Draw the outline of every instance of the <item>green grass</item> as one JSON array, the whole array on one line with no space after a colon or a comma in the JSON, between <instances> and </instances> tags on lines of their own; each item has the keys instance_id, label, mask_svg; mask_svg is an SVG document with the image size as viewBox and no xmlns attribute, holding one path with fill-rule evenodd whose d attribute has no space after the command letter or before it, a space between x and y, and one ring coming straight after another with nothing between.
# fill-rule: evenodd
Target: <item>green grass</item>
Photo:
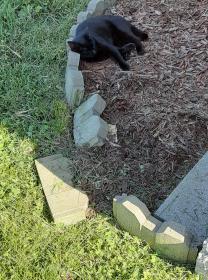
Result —
<instances>
[{"instance_id":1,"label":"green grass","mask_svg":"<svg viewBox=\"0 0 208 280\"><path fill-rule=\"evenodd\" d=\"M66 61L65 52L65 39L78 11L82 9L87 1L77 0L49 0L45 1L21 0L1 0L0 5L0 116L1 121L0 130L0 280L11 279L19 280L46 279L51 280L62 279L66 280L75 279L138 279L198 279L185 267L177 267L159 258L146 246L139 240L117 229L111 217L98 216L92 220L69 227L57 226L52 223L48 210L34 166L34 158L41 156L45 156L57 151L57 138L67 133L71 120L70 115L64 100L63 86Z\"/></svg>"}]
</instances>

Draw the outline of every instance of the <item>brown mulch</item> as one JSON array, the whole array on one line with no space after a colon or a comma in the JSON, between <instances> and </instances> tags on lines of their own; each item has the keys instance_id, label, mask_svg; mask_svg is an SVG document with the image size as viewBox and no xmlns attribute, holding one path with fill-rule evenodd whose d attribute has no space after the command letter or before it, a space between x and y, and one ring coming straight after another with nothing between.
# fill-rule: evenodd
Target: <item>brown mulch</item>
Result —
<instances>
[{"instance_id":1,"label":"brown mulch","mask_svg":"<svg viewBox=\"0 0 208 280\"><path fill-rule=\"evenodd\" d=\"M166 0L132 1L120 0L110 13L124 16L136 26L145 30L149 33L150 40L145 44L146 54L142 58L133 53L130 62L131 72L123 72L110 59L104 62L91 64L83 63L81 67L85 76L86 94L99 90L101 95L107 102L107 107L102 116L108 123L117 125L118 133L118 143L108 143L103 147L90 150L73 150L73 157L77 172L77 183L91 196L91 202L98 211L111 211L113 195L125 193L130 193L138 196L152 210L156 209L161 202L166 198L188 171L208 149L208 11L208 1L176 0Z\"/></svg>"}]
</instances>

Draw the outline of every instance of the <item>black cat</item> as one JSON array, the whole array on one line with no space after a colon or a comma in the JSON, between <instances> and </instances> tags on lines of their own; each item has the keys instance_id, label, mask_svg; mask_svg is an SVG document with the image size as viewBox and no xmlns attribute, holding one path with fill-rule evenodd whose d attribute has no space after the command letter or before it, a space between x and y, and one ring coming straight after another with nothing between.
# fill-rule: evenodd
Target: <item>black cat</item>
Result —
<instances>
[{"instance_id":1,"label":"black cat","mask_svg":"<svg viewBox=\"0 0 208 280\"><path fill-rule=\"evenodd\" d=\"M67 41L72 51L79 53L82 60L89 61L98 61L106 59L110 57L114 58L118 62L120 66L123 70L129 70L130 67L126 61L129 57L130 51L136 47L137 53L140 55L144 54L144 50L141 41L144 41L148 39L148 34L138 29L129 22L122 17L118 16L99 16L95 17L91 17L80 24L77 28L75 38L71 41Z\"/></svg>"}]
</instances>

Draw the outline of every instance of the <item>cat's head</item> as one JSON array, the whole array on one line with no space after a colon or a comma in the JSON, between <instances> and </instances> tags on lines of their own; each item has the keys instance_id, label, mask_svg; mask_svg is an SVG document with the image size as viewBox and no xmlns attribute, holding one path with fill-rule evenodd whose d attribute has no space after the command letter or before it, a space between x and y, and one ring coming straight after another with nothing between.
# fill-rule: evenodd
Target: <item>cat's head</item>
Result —
<instances>
[{"instance_id":1,"label":"cat's head","mask_svg":"<svg viewBox=\"0 0 208 280\"><path fill-rule=\"evenodd\" d=\"M95 44L95 42L92 37L88 36L83 36L85 37L75 37L75 39L71 40L68 41L68 44L71 50L77 53L79 53L81 58L84 59L91 58L95 57L96 53Z\"/></svg>"}]
</instances>

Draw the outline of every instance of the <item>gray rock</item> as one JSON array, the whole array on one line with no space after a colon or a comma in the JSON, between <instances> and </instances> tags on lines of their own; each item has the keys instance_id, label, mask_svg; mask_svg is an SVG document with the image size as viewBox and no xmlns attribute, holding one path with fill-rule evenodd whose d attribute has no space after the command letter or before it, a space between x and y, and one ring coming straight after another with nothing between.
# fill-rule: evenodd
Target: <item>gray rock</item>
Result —
<instances>
[{"instance_id":1,"label":"gray rock","mask_svg":"<svg viewBox=\"0 0 208 280\"><path fill-rule=\"evenodd\" d=\"M113 6L114 4L115 6L116 0L104 0L105 4L105 8L109 8Z\"/></svg>"},{"instance_id":2,"label":"gray rock","mask_svg":"<svg viewBox=\"0 0 208 280\"><path fill-rule=\"evenodd\" d=\"M78 15L77 18L77 23L79 24L83 22L84 21L89 17L90 13L86 11L86 12L81 11Z\"/></svg>"},{"instance_id":3,"label":"gray rock","mask_svg":"<svg viewBox=\"0 0 208 280\"><path fill-rule=\"evenodd\" d=\"M86 101L79 106L74 115L74 127L79 126L81 122L82 122L94 115L101 115L104 110L106 106L106 103L102 97L98 94L93 94L93 95L86 100Z\"/></svg>"},{"instance_id":4,"label":"gray rock","mask_svg":"<svg viewBox=\"0 0 208 280\"><path fill-rule=\"evenodd\" d=\"M198 255L196 263L195 272L201 276L203 280L208 280L208 239L206 239L203 244L203 247L201 251Z\"/></svg>"},{"instance_id":5,"label":"gray rock","mask_svg":"<svg viewBox=\"0 0 208 280\"><path fill-rule=\"evenodd\" d=\"M78 24L74 25L73 25L70 30L69 37L70 40L74 38L76 34L76 30L78 26Z\"/></svg>"},{"instance_id":6,"label":"gray rock","mask_svg":"<svg viewBox=\"0 0 208 280\"><path fill-rule=\"evenodd\" d=\"M86 120L85 121L80 123L80 125L74 128L74 138L76 146L82 147L83 146L91 147L96 146L102 146L105 142L106 136L107 138L108 128L108 124L98 116L92 116Z\"/></svg>"},{"instance_id":7,"label":"gray rock","mask_svg":"<svg viewBox=\"0 0 208 280\"><path fill-rule=\"evenodd\" d=\"M87 13L88 11L92 16L96 16L101 15L103 14L106 8L106 4L104 0L91 0L88 5L87 9Z\"/></svg>"},{"instance_id":8,"label":"gray rock","mask_svg":"<svg viewBox=\"0 0 208 280\"><path fill-rule=\"evenodd\" d=\"M186 227L188 231L192 233L193 237L193 245L201 245L207 236L208 234L208 151L203 157L186 176L170 195L158 209L155 214L157 216L167 221L173 221L177 223L181 224Z\"/></svg>"},{"instance_id":9,"label":"gray rock","mask_svg":"<svg viewBox=\"0 0 208 280\"><path fill-rule=\"evenodd\" d=\"M69 49L67 55L68 59L67 60L67 66L69 69L78 70L79 65L80 61L80 54L74 52Z\"/></svg>"},{"instance_id":10,"label":"gray rock","mask_svg":"<svg viewBox=\"0 0 208 280\"><path fill-rule=\"evenodd\" d=\"M84 94L84 80L81 71L74 70L67 67L66 71L65 80L65 88L66 98L69 105L72 109L76 108L81 102L83 98Z\"/></svg>"}]
</instances>

